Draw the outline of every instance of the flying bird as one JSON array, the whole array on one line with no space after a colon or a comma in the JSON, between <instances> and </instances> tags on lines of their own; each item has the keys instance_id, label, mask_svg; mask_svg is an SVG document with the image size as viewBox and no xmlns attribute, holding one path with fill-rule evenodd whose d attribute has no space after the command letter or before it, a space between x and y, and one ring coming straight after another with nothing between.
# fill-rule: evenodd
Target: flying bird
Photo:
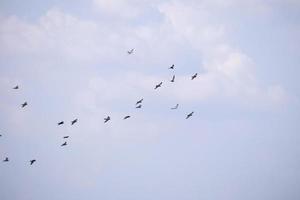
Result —
<instances>
[{"instance_id":1,"label":"flying bird","mask_svg":"<svg viewBox=\"0 0 300 200\"><path fill-rule=\"evenodd\" d=\"M9 160L7 156L3 161L4 162L8 162Z\"/></svg>"},{"instance_id":2,"label":"flying bird","mask_svg":"<svg viewBox=\"0 0 300 200\"><path fill-rule=\"evenodd\" d=\"M60 146L66 146L67 144L67 142L65 142Z\"/></svg>"},{"instance_id":3,"label":"flying bird","mask_svg":"<svg viewBox=\"0 0 300 200\"><path fill-rule=\"evenodd\" d=\"M30 160L30 165L31 165L35 162L37 161L34 159L32 160Z\"/></svg>"},{"instance_id":4,"label":"flying bird","mask_svg":"<svg viewBox=\"0 0 300 200\"><path fill-rule=\"evenodd\" d=\"M175 66L173 63L171 67L168 68L170 69L174 69L174 65Z\"/></svg>"},{"instance_id":5,"label":"flying bird","mask_svg":"<svg viewBox=\"0 0 300 200\"><path fill-rule=\"evenodd\" d=\"M191 80L195 79L196 78L198 74L196 72L191 78Z\"/></svg>"},{"instance_id":6,"label":"flying bird","mask_svg":"<svg viewBox=\"0 0 300 200\"><path fill-rule=\"evenodd\" d=\"M69 136L65 136L62 138L66 139L70 137Z\"/></svg>"},{"instance_id":7,"label":"flying bird","mask_svg":"<svg viewBox=\"0 0 300 200\"><path fill-rule=\"evenodd\" d=\"M190 118L193 114L195 112L193 112L189 113L186 117L186 119Z\"/></svg>"},{"instance_id":8,"label":"flying bird","mask_svg":"<svg viewBox=\"0 0 300 200\"><path fill-rule=\"evenodd\" d=\"M0 136L1 137L2 137L1 133Z\"/></svg>"},{"instance_id":9,"label":"flying bird","mask_svg":"<svg viewBox=\"0 0 300 200\"><path fill-rule=\"evenodd\" d=\"M25 102L22 104L22 108L28 105L27 102Z\"/></svg>"},{"instance_id":10,"label":"flying bird","mask_svg":"<svg viewBox=\"0 0 300 200\"><path fill-rule=\"evenodd\" d=\"M127 51L127 52L129 55L133 53L134 49L129 50L131 51Z\"/></svg>"},{"instance_id":11,"label":"flying bird","mask_svg":"<svg viewBox=\"0 0 300 200\"><path fill-rule=\"evenodd\" d=\"M104 118L104 123L108 122L111 118L109 117L111 116L106 116L108 117Z\"/></svg>"},{"instance_id":12,"label":"flying bird","mask_svg":"<svg viewBox=\"0 0 300 200\"><path fill-rule=\"evenodd\" d=\"M144 98L140 99L140 100L136 102L136 105L142 103L143 99Z\"/></svg>"},{"instance_id":13,"label":"flying bird","mask_svg":"<svg viewBox=\"0 0 300 200\"><path fill-rule=\"evenodd\" d=\"M136 106L136 108L141 108L142 107L141 103L140 105Z\"/></svg>"},{"instance_id":14,"label":"flying bird","mask_svg":"<svg viewBox=\"0 0 300 200\"><path fill-rule=\"evenodd\" d=\"M132 116L127 115L129 116L126 116L123 118L124 120L130 118Z\"/></svg>"},{"instance_id":15,"label":"flying bird","mask_svg":"<svg viewBox=\"0 0 300 200\"><path fill-rule=\"evenodd\" d=\"M14 89L19 89L19 86L18 85L13 88Z\"/></svg>"},{"instance_id":16,"label":"flying bird","mask_svg":"<svg viewBox=\"0 0 300 200\"><path fill-rule=\"evenodd\" d=\"M170 82L175 82L175 76L174 74Z\"/></svg>"},{"instance_id":17,"label":"flying bird","mask_svg":"<svg viewBox=\"0 0 300 200\"><path fill-rule=\"evenodd\" d=\"M73 119L75 120L71 121L71 125L75 124L78 120L79 119Z\"/></svg>"},{"instance_id":18,"label":"flying bird","mask_svg":"<svg viewBox=\"0 0 300 200\"><path fill-rule=\"evenodd\" d=\"M179 105L180 104L176 104L176 106L171 108L172 109L177 109Z\"/></svg>"},{"instance_id":19,"label":"flying bird","mask_svg":"<svg viewBox=\"0 0 300 200\"><path fill-rule=\"evenodd\" d=\"M57 123L59 125L57 126L64 124L64 121L61 121Z\"/></svg>"},{"instance_id":20,"label":"flying bird","mask_svg":"<svg viewBox=\"0 0 300 200\"><path fill-rule=\"evenodd\" d=\"M161 87L162 83L161 81L160 83L156 85L154 89L156 89L160 87Z\"/></svg>"}]
</instances>

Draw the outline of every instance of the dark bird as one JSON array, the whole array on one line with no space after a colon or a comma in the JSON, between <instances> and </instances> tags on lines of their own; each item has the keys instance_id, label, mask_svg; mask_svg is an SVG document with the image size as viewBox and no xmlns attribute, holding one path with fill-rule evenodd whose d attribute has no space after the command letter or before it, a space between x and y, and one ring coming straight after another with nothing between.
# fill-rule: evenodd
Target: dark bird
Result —
<instances>
[{"instance_id":1,"label":"dark bird","mask_svg":"<svg viewBox=\"0 0 300 200\"><path fill-rule=\"evenodd\" d=\"M1 133L0 136L1 137L2 137Z\"/></svg>"},{"instance_id":2,"label":"dark bird","mask_svg":"<svg viewBox=\"0 0 300 200\"><path fill-rule=\"evenodd\" d=\"M160 87L161 87L162 83L161 81L160 83L156 85L154 89L156 89Z\"/></svg>"},{"instance_id":3,"label":"dark bird","mask_svg":"<svg viewBox=\"0 0 300 200\"><path fill-rule=\"evenodd\" d=\"M28 105L27 102L25 102L22 104L22 108Z\"/></svg>"},{"instance_id":4,"label":"dark bird","mask_svg":"<svg viewBox=\"0 0 300 200\"><path fill-rule=\"evenodd\" d=\"M195 112L193 112L189 113L186 117L186 119L190 118L193 114Z\"/></svg>"},{"instance_id":5,"label":"dark bird","mask_svg":"<svg viewBox=\"0 0 300 200\"><path fill-rule=\"evenodd\" d=\"M30 165L31 165L35 162L37 161L34 159L32 160L30 160Z\"/></svg>"},{"instance_id":6,"label":"dark bird","mask_svg":"<svg viewBox=\"0 0 300 200\"><path fill-rule=\"evenodd\" d=\"M108 117L104 118L104 123L108 122L111 118L109 117L111 116L106 116Z\"/></svg>"},{"instance_id":7,"label":"dark bird","mask_svg":"<svg viewBox=\"0 0 300 200\"><path fill-rule=\"evenodd\" d=\"M141 103L140 105L136 106L136 108L141 108L142 107Z\"/></svg>"},{"instance_id":8,"label":"dark bird","mask_svg":"<svg viewBox=\"0 0 300 200\"><path fill-rule=\"evenodd\" d=\"M19 89L19 86L18 85L13 88L14 89Z\"/></svg>"},{"instance_id":9,"label":"dark bird","mask_svg":"<svg viewBox=\"0 0 300 200\"><path fill-rule=\"evenodd\" d=\"M142 99L136 102L136 105L142 103L143 99L142 97Z\"/></svg>"},{"instance_id":10,"label":"dark bird","mask_svg":"<svg viewBox=\"0 0 300 200\"><path fill-rule=\"evenodd\" d=\"M172 109L177 109L179 105L180 104L176 104L176 106L171 108Z\"/></svg>"},{"instance_id":11,"label":"dark bird","mask_svg":"<svg viewBox=\"0 0 300 200\"><path fill-rule=\"evenodd\" d=\"M65 142L60 146L66 146L67 144L67 142Z\"/></svg>"},{"instance_id":12,"label":"dark bird","mask_svg":"<svg viewBox=\"0 0 300 200\"><path fill-rule=\"evenodd\" d=\"M129 114L128 116L126 116L123 118L124 120L130 118Z\"/></svg>"},{"instance_id":13,"label":"dark bird","mask_svg":"<svg viewBox=\"0 0 300 200\"><path fill-rule=\"evenodd\" d=\"M8 162L9 160L7 156L3 161L4 162Z\"/></svg>"},{"instance_id":14,"label":"dark bird","mask_svg":"<svg viewBox=\"0 0 300 200\"><path fill-rule=\"evenodd\" d=\"M131 51L127 51L127 52L129 55L133 53L134 49L129 50Z\"/></svg>"},{"instance_id":15,"label":"dark bird","mask_svg":"<svg viewBox=\"0 0 300 200\"><path fill-rule=\"evenodd\" d=\"M170 69L174 69L174 65L173 63L171 67L168 68Z\"/></svg>"},{"instance_id":16,"label":"dark bird","mask_svg":"<svg viewBox=\"0 0 300 200\"><path fill-rule=\"evenodd\" d=\"M170 82L175 82L175 76L174 74Z\"/></svg>"},{"instance_id":17,"label":"dark bird","mask_svg":"<svg viewBox=\"0 0 300 200\"><path fill-rule=\"evenodd\" d=\"M197 73L195 73L191 78L191 80L195 79L197 77Z\"/></svg>"},{"instance_id":18,"label":"dark bird","mask_svg":"<svg viewBox=\"0 0 300 200\"><path fill-rule=\"evenodd\" d=\"M79 119L73 119L75 120L71 121L71 125L75 124L78 120Z\"/></svg>"},{"instance_id":19,"label":"dark bird","mask_svg":"<svg viewBox=\"0 0 300 200\"><path fill-rule=\"evenodd\" d=\"M70 137L69 136L65 136L62 138L66 139Z\"/></svg>"},{"instance_id":20,"label":"dark bird","mask_svg":"<svg viewBox=\"0 0 300 200\"><path fill-rule=\"evenodd\" d=\"M61 121L56 124L60 125L64 124L64 121Z\"/></svg>"}]
</instances>

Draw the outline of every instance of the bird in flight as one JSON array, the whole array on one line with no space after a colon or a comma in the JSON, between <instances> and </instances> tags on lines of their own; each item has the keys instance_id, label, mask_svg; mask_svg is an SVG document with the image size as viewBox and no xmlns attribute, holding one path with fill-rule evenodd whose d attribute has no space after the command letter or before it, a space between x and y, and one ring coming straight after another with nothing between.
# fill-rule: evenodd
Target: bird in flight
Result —
<instances>
[{"instance_id":1,"label":"bird in flight","mask_svg":"<svg viewBox=\"0 0 300 200\"><path fill-rule=\"evenodd\" d=\"M129 116L126 116L123 118L124 120L130 118L132 116L127 115Z\"/></svg>"},{"instance_id":2,"label":"bird in flight","mask_svg":"<svg viewBox=\"0 0 300 200\"><path fill-rule=\"evenodd\" d=\"M108 117L104 118L104 123L108 122L111 118L109 117L111 116L106 116Z\"/></svg>"},{"instance_id":3,"label":"bird in flight","mask_svg":"<svg viewBox=\"0 0 300 200\"><path fill-rule=\"evenodd\" d=\"M2 137L1 133L0 136L1 137Z\"/></svg>"},{"instance_id":4,"label":"bird in flight","mask_svg":"<svg viewBox=\"0 0 300 200\"><path fill-rule=\"evenodd\" d=\"M3 161L4 162L8 162L9 160L7 156Z\"/></svg>"},{"instance_id":5,"label":"bird in flight","mask_svg":"<svg viewBox=\"0 0 300 200\"><path fill-rule=\"evenodd\" d=\"M60 146L66 146L67 144L67 142L65 142Z\"/></svg>"},{"instance_id":6,"label":"bird in flight","mask_svg":"<svg viewBox=\"0 0 300 200\"><path fill-rule=\"evenodd\" d=\"M133 53L134 49L129 50L131 51L127 51L127 52L129 55Z\"/></svg>"},{"instance_id":7,"label":"bird in flight","mask_svg":"<svg viewBox=\"0 0 300 200\"><path fill-rule=\"evenodd\" d=\"M136 108L141 108L142 107L141 103L140 105L136 106Z\"/></svg>"},{"instance_id":8,"label":"bird in flight","mask_svg":"<svg viewBox=\"0 0 300 200\"><path fill-rule=\"evenodd\" d=\"M77 118L75 119L72 121L71 120L71 125L75 124L78 120Z\"/></svg>"},{"instance_id":9,"label":"bird in flight","mask_svg":"<svg viewBox=\"0 0 300 200\"><path fill-rule=\"evenodd\" d=\"M170 69L174 69L174 65L175 66L173 63L171 67L168 68Z\"/></svg>"},{"instance_id":10,"label":"bird in flight","mask_svg":"<svg viewBox=\"0 0 300 200\"><path fill-rule=\"evenodd\" d=\"M177 109L179 105L180 104L176 104L176 106L171 108L172 109Z\"/></svg>"},{"instance_id":11,"label":"bird in flight","mask_svg":"<svg viewBox=\"0 0 300 200\"><path fill-rule=\"evenodd\" d=\"M160 83L156 85L154 89L156 89L160 87L161 87L162 83L161 81Z\"/></svg>"},{"instance_id":12,"label":"bird in flight","mask_svg":"<svg viewBox=\"0 0 300 200\"><path fill-rule=\"evenodd\" d=\"M36 160L34 159L32 160L30 160L30 165L34 164L35 161L36 163Z\"/></svg>"},{"instance_id":13,"label":"bird in flight","mask_svg":"<svg viewBox=\"0 0 300 200\"><path fill-rule=\"evenodd\" d=\"M18 85L13 88L14 89L19 89L19 86Z\"/></svg>"},{"instance_id":14,"label":"bird in flight","mask_svg":"<svg viewBox=\"0 0 300 200\"><path fill-rule=\"evenodd\" d=\"M66 139L70 137L69 136L65 136L62 138Z\"/></svg>"},{"instance_id":15,"label":"bird in flight","mask_svg":"<svg viewBox=\"0 0 300 200\"><path fill-rule=\"evenodd\" d=\"M61 121L57 123L59 125L57 126L62 125L64 124L64 121Z\"/></svg>"},{"instance_id":16,"label":"bird in flight","mask_svg":"<svg viewBox=\"0 0 300 200\"><path fill-rule=\"evenodd\" d=\"M186 119L190 118L193 114L195 112L193 112L189 113L186 117Z\"/></svg>"},{"instance_id":17,"label":"bird in flight","mask_svg":"<svg viewBox=\"0 0 300 200\"><path fill-rule=\"evenodd\" d=\"M25 102L22 104L22 108L28 105L27 102Z\"/></svg>"},{"instance_id":18,"label":"bird in flight","mask_svg":"<svg viewBox=\"0 0 300 200\"><path fill-rule=\"evenodd\" d=\"M196 72L191 78L191 80L195 79L196 78L198 74Z\"/></svg>"},{"instance_id":19,"label":"bird in flight","mask_svg":"<svg viewBox=\"0 0 300 200\"><path fill-rule=\"evenodd\" d=\"M140 100L136 102L136 105L142 103L143 99L144 98L140 99Z\"/></svg>"},{"instance_id":20,"label":"bird in flight","mask_svg":"<svg viewBox=\"0 0 300 200\"><path fill-rule=\"evenodd\" d=\"M175 82L175 76L174 74L170 82Z\"/></svg>"}]
</instances>

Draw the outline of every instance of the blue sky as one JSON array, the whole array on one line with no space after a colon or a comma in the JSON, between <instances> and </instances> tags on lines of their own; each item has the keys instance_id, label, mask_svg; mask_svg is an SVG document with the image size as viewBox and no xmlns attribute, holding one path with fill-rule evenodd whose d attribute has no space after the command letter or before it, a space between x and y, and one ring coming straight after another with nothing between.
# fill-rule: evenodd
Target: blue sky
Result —
<instances>
[{"instance_id":1,"label":"blue sky","mask_svg":"<svg viewBox=\"0 0 300 200\"><path fill-rule=\"evenodd\" d=\"M296 200L300 198L300 176L299 169L300 141L299 66L300 3L296 0L253 1L223 0L158 0L150 1L142 0L40 1L33 0L22 2L13 0L0 2L0 135L0 158L10 157L10 162L0 164L0 200L35 200L39 199L54 200L70 199L79 200L87 199L124 200L140 199L235 200ZM135 109L135 102L144 97L143 109ZM68 146L62 147L63 135L69 135ZM105 125L102 118L111 115L112 120ZM161 80L164 84L157 91L153 88ZM185 116L192 111L196 112L188 121ZM71 127L70 121L78 117L78 123ZM32 158L38 160L32 167L28 164ZM174 84L169 82L173 74L177 76ZM126 51L135 48L134 54L128 56ZM191 82L190 77L197 72L199 76ZM170 110L176 103L180 104L178 110ZM26 100L29 105L22 109L20 105ZM64 126L57 126L57 122L65 120ZM125 115L131 115L130 120L122 120ZM175 63L174 71L167 68ZM20 90L11 89L19 84Z\"/></svg>"}]
</instances>

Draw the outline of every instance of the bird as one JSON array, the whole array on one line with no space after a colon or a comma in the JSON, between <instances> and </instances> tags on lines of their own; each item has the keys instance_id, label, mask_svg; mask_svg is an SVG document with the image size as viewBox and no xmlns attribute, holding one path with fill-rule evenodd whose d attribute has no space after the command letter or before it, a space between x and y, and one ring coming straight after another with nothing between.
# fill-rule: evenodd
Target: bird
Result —
<instances>
[{"instance_id":1,"label":"bird","mask_svg":"<svg viewBox=\"0 0 300 200\"><path fill-rule=\"evenodd\" d=\"M161 87L162 83L161 81L160 83L156 85L154 89L156 89L160 87Z\"/></svg>"},{"instance_id":2,"label":"bird","mask_svg":"<svg viewBox=\"0 0 300 200\"><path fill-rule=\"evenodd\" d=\"M31 165L35 162L37 161L34 159L32 160L30 160L30 165Z\"/></svg>"},{"instance_id":3,"label":"bird","mask_svg":"<svg viewBox=\"0 0 300 200\"><path fill-rule=\"evenodd\" d=\"M176 104L176 106L171 108L172 109L177 109L179 105L180 104Z\"/></svg>"},{"instance_id":4,"label":"bird","mask_svg":"<svg viewBox=\"0 0 300 200\"><path fill-rule=\"evenodd\" d=\"M141 103L140 105L136 106L136 108L141 108L142 107Z\"/></svg>"},{"instance_id":5,"label":"bird","mask_svg":"<svg viewBox=\"0 0 300 200\"><path fill-rule=\"evenodd\" d=\"M175 82L175 76L174 74L170 82Z\"/></svg>"},{"instance_id":6,"label":"bird","mask_svg":"<svg viewBox=\"0 0 300 200\"><path fill-rule=\"evenodd\" d=\"M174 65L175 66L173 63L171 67L168 68L170 69L174 69Z\"/></svg>"},{"instance_id":7,"label":"bird","mask_svg":"<svg viewBox=\"0 0 300 200\"><path fill-rule=\"evenodd\" d=\"M7 156L3 161L4 162L8 162L9 160Z\"/></svg>"},{"instance_id":8,"label":"bird","mask_svg":"<svg viewBox=\"0 0 300 200\"><path fill-rule=\"evenodd\" d=\"M57 123L59 125L57 126L64 124L64 121L61 121Z\"/></svg>"},{"instance_id":9,"label":"bird","mask_svg":"<svg viewBox=\"0 0 300 200\"><path fill-rule=\"evenodd\" d=\"M110 120L110 116L106 116L108 117L104 118L104 123L108 122Z\"/></svg>"},{"instance_id":10,"label":"bird","mask_svg":"<svg viewBox=\"0 0 300 200\"><path fill-rule=\"evenodd\" d=\"M63 137L64 139L69 138L69 136L65 136Z\"/></svg>"},{"instance_id":11,"label":"bird","mask_svg":"<svg viewBox=\"0 0 300 200\"><path fill-rule=\"evenodd\" d=\"M122 119L124 120L130 118L132 116L127 115L129 116L126 116Z\"/></svg>"},{"instance_id":12,"label":"bird","mask_svg":"<svg viewBox=\"0 0 300 200\"><path fill-rule=\"evenodd\" d=\"M189 113L186 117L186 119L190 118L193 114L195 112L193 112Z\"/></svg>"},{"instance_id":13,"label":"bird","mask_svg":"<svg viewBox=\"0 0 300 200\"><path fill-rule=\"evenodd\" d=\"M140 99L140 100L136 102L136 105L142 103L143 99L144 98Z\"/></svg>"},{"instance_id":14,"label":"bird","mask_svg":"<svg viewBox=\"0 0 300 200\"><path fill-rule=\"evenodd\" d=\"M2 137L1 133L0 136L1 137Z\"/></svg>"},{"instance_id":15,"label":"bird","mask_svg":"<svg viewBox=\"0 0 300 200\"><path fill-rule=\"evenodd\" d=\"M71 125L75 124L78 120L77 118L75 119L72 121L71 120Z\"/></svg>"},{"instance_id":16,"label":"bird","mask_svg":"<svg viewBox=\"0 0 300 200\"><path fill-rule=\"evenodd\" d=\"M19 86L17 85L12 89L19 89Z\"/></svg>"},{"instance_id":17,"label":"bird","mask_svg":"<svg viewBox=\"0 0 300 200\"><path fill-rule=\"evenodd\" d=\"M191 80L195 79L196 78L198 74L196 72L191 78Z\"/></svg>"},{"instance_id":18,"label":"bird","mask_svg":"<svg viewBox=\"0 0 300 200\"><path fill-rule=\"evenodd\" d=\"M132 50L128 51L127 52L129 55L133 53L134 49L135 48L131 49Z\"/></svg>"},{"instance_id":19,"label":"bird","mask_svg":"<svg viewBox=\"0 0 300 200\"><path fill-rule=\"evenodd\" d=\"M67 144L67 142L65 142L60 146L66 146Z\"/></svg>"},{"instance_id":20,"label":"bird","mask_svg":"<svg viewBox=\"0 0 300 200\"><path fill-rule=\"evenodd\" d=\"M22 104L22 108L28 105L27 102L25 102Z\"/></svg>"}]
</instances>

